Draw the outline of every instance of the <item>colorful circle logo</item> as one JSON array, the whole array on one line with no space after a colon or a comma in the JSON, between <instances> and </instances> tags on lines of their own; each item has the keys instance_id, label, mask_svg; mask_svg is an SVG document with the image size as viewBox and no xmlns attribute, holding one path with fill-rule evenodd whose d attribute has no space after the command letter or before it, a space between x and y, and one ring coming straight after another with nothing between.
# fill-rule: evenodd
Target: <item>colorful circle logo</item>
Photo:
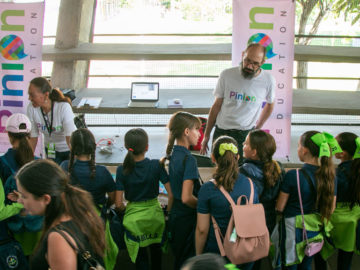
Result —
<instances>
[{"instance_id":1,"label":"colorful circle logo","mask_svg":"<svg viewBox=\"0 0 360 270\"><path fill-rule=\"evenodd\" d=\"M258 33L251 36L248 41L248 45L252 43L258 43L262 45L266 48L266 55L265 59L269 59L277 55L273 51L273 44L271 38L267 35L263 33Z\"/></svg>"},{"instance_id":2,"label":"colorful circle logo","mask_svg":"<svg viewBox=\"0 0 360 270\"><path fill-rule=\"evenodd\" d=\"M24 44L21 38L15 35L8 35L4 37L3 37L0 42L0 47L1 53L4 58L8 60L19 60L26 57L27 56L24 52Z\"/></svg>"},{"instance_id":3,"label":"colorful circle logo","mask_svg":"<svg viewBox=\"0 0 360 270\"><path fill-rule=\"evenodd\" d=\"M13 255L11 255L7 257L6 261L9 268L12 269L16 268L18 265L18 261L17 256Z\"/></svg>"}]
</instances>

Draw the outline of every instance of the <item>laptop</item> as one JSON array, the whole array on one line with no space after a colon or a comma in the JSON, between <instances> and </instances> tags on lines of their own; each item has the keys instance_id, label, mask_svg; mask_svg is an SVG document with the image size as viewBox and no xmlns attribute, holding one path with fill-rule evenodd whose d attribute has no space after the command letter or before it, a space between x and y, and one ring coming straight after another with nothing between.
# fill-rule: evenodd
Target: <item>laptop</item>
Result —
<instances>
[{"instance_id":1,"label":"laptop","mask_svg":"<svg viewBox=\"0 0 360 270\"><path fill-rule=\"evenodd\" d=\"M128 105L128 107L158 107L159 93L159 83L155 82L133 82L131 86L131 94L130 101Z\"/></svg>"}]
</instances>

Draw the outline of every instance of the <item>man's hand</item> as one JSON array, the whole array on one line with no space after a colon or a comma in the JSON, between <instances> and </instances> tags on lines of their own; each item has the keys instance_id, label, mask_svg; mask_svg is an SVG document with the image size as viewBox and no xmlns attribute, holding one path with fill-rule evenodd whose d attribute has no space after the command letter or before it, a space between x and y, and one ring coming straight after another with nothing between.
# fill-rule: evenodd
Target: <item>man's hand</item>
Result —
<instances>
[{"instance_id":1,"label":"man's hand","mask_svg":"<svg viewBox=\"0 0 360 270\"><path fill-rule=\"evenodd\" d=\"M204 137L202 142L201 145L200 154L202 155L206 155L209 148L208 149L208 145L209 137Z\"/></svg>"}]
</instances>

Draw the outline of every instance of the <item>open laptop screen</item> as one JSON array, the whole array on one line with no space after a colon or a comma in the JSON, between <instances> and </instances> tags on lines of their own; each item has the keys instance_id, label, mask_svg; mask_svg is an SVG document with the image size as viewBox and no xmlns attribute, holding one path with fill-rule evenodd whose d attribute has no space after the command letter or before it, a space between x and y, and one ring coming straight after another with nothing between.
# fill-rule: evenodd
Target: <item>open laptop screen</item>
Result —
<instances>
[{"instance_id":1,"label":"open laptop screen","mask_svg":"<svg viewBox=\"0 0 360 270\"><path fill-rule=\"evenodd\" d=\"M159 97L159 83L149 82L134 82L132 83L131 92L131 101L158 101Z\"/></svg>"}]
</instances>

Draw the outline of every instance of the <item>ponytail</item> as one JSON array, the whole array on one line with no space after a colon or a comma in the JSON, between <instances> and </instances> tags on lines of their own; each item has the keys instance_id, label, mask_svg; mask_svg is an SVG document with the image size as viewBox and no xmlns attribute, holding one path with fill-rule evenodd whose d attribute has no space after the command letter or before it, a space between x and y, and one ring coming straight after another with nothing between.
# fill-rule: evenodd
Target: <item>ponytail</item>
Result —
<instances>
[{"instance_id":1,"label":"ponytail","mask_svg":"<svg viewBox=\"0 0 360 270\"><path fill-rule=\"evenodd\" d=\"M234 184L237 178L239 173L238 160L238 153L237 142L233 138L226 136L221 136L214 142L213 149L213 155L216 161L217 166L213 177L216 181L217 187L223 186L226 191L230 192L233 190ZM224 149L223 145L226 145L225 149Z\"/></svg>"},{"instance_id":2,"label":"ponytail","mask_svg":"<svg viewBox=\"0 0 360 270\"><path fill-rule=\"evenodd\" d=\"M171 132L170 132L168 140L168 142L166 150L166 157L169 158L172 152L175 142L175 137L173 133Z\"/></svg>"},{"instance_id":3,"label":"ponytail","mask_svg":"<svg viewBox=\"0 0 360 270\"><path fill-rule=\"evenodd\" d=\"M281 173L281 169L279 163L273 160L271 160L264 163L263 172L266 183L267 186L271 188L272 187L279 181Z\"/></svg>"},{"instance_id":4,"label":"ponytail","mask_svg":"<svg viewBox=\"0 0 360 270\"><path fill-rule=\"evenodd\" d=\"M259 160L264 163L263 169L263 173L266 184L266 186L270 188L274 186L280 179L281 169L278 163L271 159L276 151L276 144L275 140L272 135L268 133L261 130L254 130L249 132L248 136L250 144L251 149L256 150L256 154Z\"/></svg>"},{"instance_id":5,"label":"ponytail","mask_svg":"<svg viewBox=\"0 0 360 270\"><path fill-rule=\"evenodd\" d=\"M308 149L311 156L315 157L319 157L321 153L320 162L320 166L315 173L316 182L317 184L316 197L316 201L315 205L319 210L322 219L329 219L331 215L333 208L334 195L335 181L335 170L330 153L330 146L325 144L327 144L325 136L321 133L317 131L307 131L301 136L300 140L300 144L304 147Z\"/></svg>"},{"instance_id":6,"label":"ponytail","mask_svg":"<svg viewBox=\"0 0 360 270\"><path fill-rule=\"evenodd\" d=\"M33 160L34 160L34 153L32 148L28 140L29 138L29 133L16 133L8 132L8 134L10 138L10 140L16 140L20 143L16 149L15 156L15 160L19 167L21 167L27 163Z\"/></svg>"},{"instance_id":7,"label":"ponytail","mask_svg":"<svg viewBox=\"0 0 360 270\"><path fill-rule=\"evenodd\" d=\"M74 222L81 231L83 233L86 235L90 245L95 253L101 256L105 255L104 254L105 248L105 234L104 232L105 230L103 222L95 210L95 205L91 196L90 193L78 187L68 184L65 186L64 197L64 207L65 213L69 214Z\"/></svg>"},{"instance_id":8,"label":"ponytail","mask_svg":"<svg viewBox=\"0 0 360 270\"><path fill-rule=\"evenodd\" d=\"M49 97L52 102L66 102L70 104L71 106L71 101L69 97L65 97L64 95L59 89L55 88L54 89L53 88L49 94Z\"/></svg>"},{"instance_id":9,"label":"ponytail","mask_svg":"<svg viewBox=\"0 0 360 270\"><path fill-rule=\"evenodd\" d=\"M316 206L319 210L320 214L323 218L329 219L332 213L333 207L335 181L335 171L333 162L331 157L323 156L320 159L320 168L316 171L315 176L317 180L317 191Z\"/></svg>"},{"instance_id":10,"label":"ponytail","mask_svg":"<svg viewBox=\"0 0 360 270\"><path fill-rule=\"evenodd\" d=\"M350 178L349 187L350 195L349 193L350 199L350 207L351 209L356 205L360 206L360 158L357 158L352 161L350 172Z\"/></svg>"},{"instance_id":11,"label":"ponytail","mask_svg":"<svg viewBox=\"0 0 360 270\"><path fill-rule=\"evenodd\" d=\"M140 128L133 128L135 129L131 129L125 134L124 138L124 141L125 147L128 151L127 155L125 157L123 164L123 173L124 175L128 175L132 173L135 168L136 163L134 155L138 155L142 154L146 152L148 147L148 136L144 129Z\"/></svg>"},{"instance_id":12,"label":"ponytail","mask_svg":"<svg viewBox=\"0 0 360 270\"><path fill-rule=\"evenodd\" d=\"M136 162L135 162L133 150L132 149L130 150L129 148L127 155L125 157L123 164L123 173L124 175L128 175L132 173L135 167Z\"/></svg>"}]
</instances>

